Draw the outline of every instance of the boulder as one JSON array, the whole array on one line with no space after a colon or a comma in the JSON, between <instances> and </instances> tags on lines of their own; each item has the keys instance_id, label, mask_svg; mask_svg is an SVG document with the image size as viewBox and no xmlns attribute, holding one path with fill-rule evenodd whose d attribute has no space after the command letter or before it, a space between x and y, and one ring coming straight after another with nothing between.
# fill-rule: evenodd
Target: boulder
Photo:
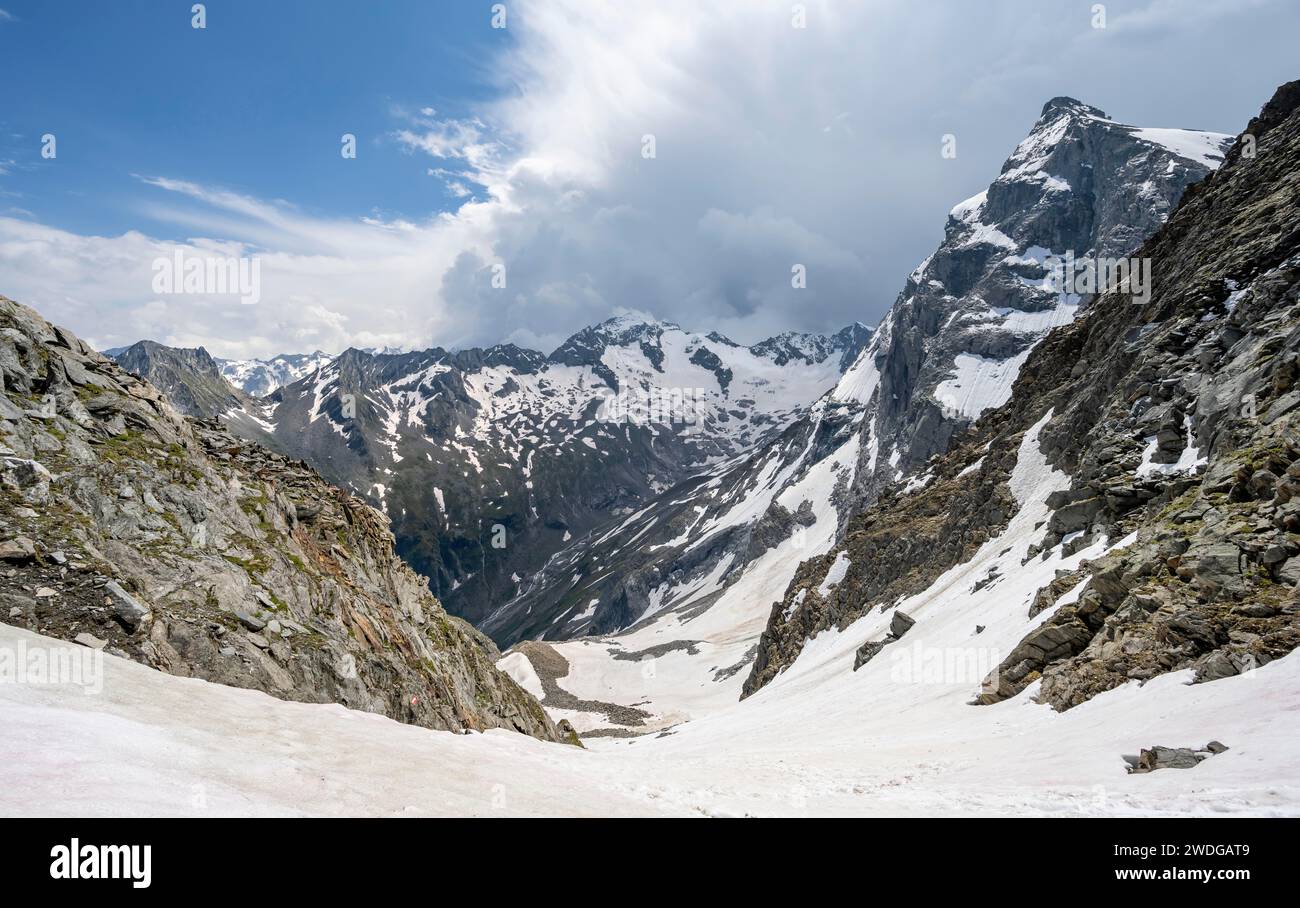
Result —
<instances>
[{"instance_id":1,"label":"boulder","mask_svg":"<svg viewBox=\"0 0 1300 908\"><path fill-rule=\"evenodd\" d=\"M48 499L52 474L37 460L7 457L0 462L0 481L6 486L20 492L31 501L44 501Z\"/></svg>"},{"instance_id":2,"label":"boulder","mask_svg":"<svg viewBox=\"0 0 1300 908\"><path fill-rule=\"evenodd\" d=\"M0 543L0 561L15 563L24 563L35 559L35 548L31 540L25 537L20 536Z\"/></svg>"},{"instance_id":3,"label":"boulder","mask_svg":"<svg viewBox=\"0 0 1300 908\"><path fill-rule=\"evenodd\" d=\"M1277 577L1279 581L1288 585L1295 586L1300 580L1300 555L1286 560L1277 571Z\"/></svg>"},{"instance_id":4,"label":"boulder","mask_svg":"<svg viewBox=\"0 0 1300 908\"><path fill-rule=\"evenodd\" d=\"M1250 491L1256 498L1269 499L1273 497L1275 487L1278 481L1277 475L1266 469L1254 471L1247 484Z\"/></svg>"},{"instance_id":5,"label":"boulder","mask_svg":"<svg viewBox=\"0 0 1300 908\"><path fill-rule=\"evenodd\" d=\"M151 611L134 597L128 593L114 580L110 580L105 584L106 603L112 608L115 615L129 630L134 631L145 621L151 617Z\"/></svg>"},{"instance_id":6,"label":"boulder","mask_svg":"<svg viewBox=\"0 0 1300 908\"><path fill-rule=\"evenodd\" d=\"M869 641L863 644L856 652L853 670L855 671L875 657L887 644L890 640L882 640L880 641Z\"/></svg>"},{"instance_id":7,"label":"boulder","mask_svg":"<svg viewBox=\"0 0 1300 908\"><path fill-rule=\"evenodd\" d=\"M1050 527L1054 532L1065 534L1087 529L1102 510L1104 505L1104 500L1099 497L1092 497L1064 505L1053 513L1050 522Z\"/></svg>"},{"instance_id":8,"label":"boulder","mask_svg":"<svg viewBox=\"0 0 1300 908\"><path fill-rule=\"evenodd\" d=\"M235 618L246 628L251 631L256 632L260 631L266 627L266 623L255 616L243 611L235 611Z\"/></svg>"},{"instance_id":9,"label":"boulder","mask_svg":"<svg viewBox=\"0 0 1300 908\"><path fill-rule=\"evenodd\" d=\"M890 631L891 635L895 638L901 638L915 624L915 620L908 615L896 609L891 620Z\"/></svg>"},{"instance_id":10,"label":"boulder","mask_svg":"<svg viewBox=\"0 0 1300 908\"><path fill-rule=\"evenodd\" d=\"M1129 773L1134 774L1146 773L1165 768L1178 768L1182 769L1193 768L1206 758L1225 752L1229 748L1217 741L1212 741L1200 750L1184 747L1171 747L1156 745L1151 748L1142 750L1136 759L1126 755L1124 759L1129 763Z\"/></svg>"}]
</instances>

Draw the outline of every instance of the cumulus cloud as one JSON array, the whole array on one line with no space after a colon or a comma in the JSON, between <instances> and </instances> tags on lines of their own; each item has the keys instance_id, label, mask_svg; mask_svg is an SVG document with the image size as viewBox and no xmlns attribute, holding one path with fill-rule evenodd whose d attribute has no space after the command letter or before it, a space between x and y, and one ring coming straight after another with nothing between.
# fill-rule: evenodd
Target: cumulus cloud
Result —
<instances>
[{"instance_id":1,"label":"cumulus cloud","mask_svg":"<svg viewBox=\"0 0 1300 908\"><path fill-rule=\"evenodd\" d=\"M685 0L633 4L564 0L515 0L508 20L512 38L493 67L502 91L465 117L450 118L419 102L392 109L390 143L427 160L426 176L443 182L460 207L416 221L330 219L304 213L293 201L265 200L163 175L141 176L142 212L194 236L183 249L260 256L263 293L256 307L220 296L158 296L150 291L150 262L175 246L135 232L109 237L82 236L17 217L0 217L0 292L29 302L105 347L147 336L231 356L264 355L313 347L467 345L511 341L548 350L571 332L623 309L643 310L699 330L720 330L744 342L787 329L833 330L853 320L874 323L892 302L906 275L937 244L950 205L984 187L1050 96L1071 93L1129 122L1237 131L1285 74L1286 53L1269 54L1263 44L1282 41L1296 15L1285 4L1257 0L1231 21L1217 16L1215 2L1113 2L1107 30L1091 28L1091 3L1067 1L1007 5L807 2L804 28L795 28L790 2L703 3ZM1200 63L1235 38L1259 48L1253 67L1205 67ZM943 135L957 136L957 159L939 156ZM808 287L791 287L792 266L804 265Z\"/></svg>"}]
</instances>

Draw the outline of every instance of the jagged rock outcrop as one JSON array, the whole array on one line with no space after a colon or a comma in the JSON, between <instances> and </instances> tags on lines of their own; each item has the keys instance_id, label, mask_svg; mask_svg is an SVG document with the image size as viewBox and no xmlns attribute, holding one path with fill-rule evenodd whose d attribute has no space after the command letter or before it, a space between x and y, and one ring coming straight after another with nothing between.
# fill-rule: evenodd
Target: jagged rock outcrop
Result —
<instances>
[{"instance_id":1,"label":"jagged rock outcrop","mask_svg":"<svg viewBox=\"0 0 1300 908\"><path fill-rule=\"evenodd\" d=\"M169 403L185 415L203 419L219 419L231 410L240 409L252 402L250 396L233 386L222 376L216 360L202 347L191 349L169 347L144 339L129 347L115 351L111 356L122 368L148 381L166 395Z\"/></svg>"},{"instance_id":2,"label":"jagged rock outcrop","mask_svg":"<svg viewBox=\"0 0 1300 908\"><path fill-rule=\"evenodd\" d=\"M203 348L176 348L145 340L106 354L128 372L145 379L164 393L168 402L183 414L194 418L221 421L242 437L276 449L280 447L273 436L274 426L265 420L268 413L265 405L243 390L231 384L223 375L219 362Z\"/></svg>"},{"instance_id":3,"label":"jagged rock outcrop","mask_svg":"<svg viewBox=\"0 0 1300 908\"><path fill-rule=\"evenodd\" d=\"M507 728L558 741L558 730L531 696L493 666L499 654L487 638L443 610L421 579L397 557L384 517L363 501L331 486L306 465L233 436L215 422L189 420L170 405L163 393L25 307L0 297L0 619L49 636L82 641L168 672L263 691L283 699L339 703L427 727L452 730Z\"/></svg>"},{"instance_id":4,"label":"jagged rock outcrop","mask_svg":"<svg viewBox=\"0 0 1300 908\"><path fill-rule=\"evenodd\" d=\"M1074 323L1056 328L1029 354L1006 405L985 415L951 450L928 465L924 489L886 488L875 505L854 519L841 547L801 567L783 600L774 606L745 693L753 693L795 660L806 639L828 627L846 628L867 611L920 591L1002 529L1017 506L1006 482L1025 431L1051 412L1037 439L1048 462L1071 477L1070 486L1047 500L1054 510L1031 557L1098 539L1136 539L1083 566L1089 579L1072 601L1058 605L1063 588L1040 591L1025 607L1049 614L987 680L980 702L1002 700L1041 680L1038 697L1062 710L1120 684L1187 667L1198 681L1211 681L1276 659L1300 645L1300 560L1300 501L1295 500L1300 468L1300 218L1300 82L1283 86L1227 154L1223 168L1187 190L1168 222L1136 253L1152 263L1152 293L1147 304L1136 304L1127 287L1105 293ZM842 581L824 595L817 587L842 552L850 563Z\"/></svg>"}]
</instances>

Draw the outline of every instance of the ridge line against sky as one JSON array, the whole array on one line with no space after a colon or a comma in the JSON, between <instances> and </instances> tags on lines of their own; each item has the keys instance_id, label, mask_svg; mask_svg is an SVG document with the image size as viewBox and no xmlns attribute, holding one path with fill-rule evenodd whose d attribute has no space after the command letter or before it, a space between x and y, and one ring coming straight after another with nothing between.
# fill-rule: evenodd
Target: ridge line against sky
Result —
<instances>
[{"instance_id":1,"label":"ridge line against sky","mask_svg":"<svg viewBox=\"0 0 1300 908\"><path fill-rule=\"evenodd\" d=\"M1238 132L1289 71L1300 8L1283 0L1108 2L1105 28L1096 28L1092 1L1056 0L987 6L957 2L805 3L804 28L795 27L789 2L620 4L565 0L508 2L505 28L492 28L492 4L391 4L210 2L204 29L193 29L189 8L132 0L68 10L28 0L0 0L0 42L10 81L0 113L0 293L31 305L103 348L148 338L233 359L345 347L460 348L510 342L541 351L621 310L643 310L702 334L715 330L746 344L789 330L830 333L856 320L874 326L912 270L939 242L947 209L987 185L1051 96L1070 95L1128 124ZM227 296L154 294L152 263L180 245L188 253L259 257L262 300L248 307ZM1250 66L1234 65L1224 48L1250 46ZM343 133L357 136L357 159L339 155ZM790 287L793 264L807 267L807 289ZM46 134L57 137L57 158L40 156ZM948 133L956 137L956 158L939 154ZM494 264L505 265L506 287L493 286ZM655 157L643 157L646 135L654 135Z\"/></svg>"}]
</instances>

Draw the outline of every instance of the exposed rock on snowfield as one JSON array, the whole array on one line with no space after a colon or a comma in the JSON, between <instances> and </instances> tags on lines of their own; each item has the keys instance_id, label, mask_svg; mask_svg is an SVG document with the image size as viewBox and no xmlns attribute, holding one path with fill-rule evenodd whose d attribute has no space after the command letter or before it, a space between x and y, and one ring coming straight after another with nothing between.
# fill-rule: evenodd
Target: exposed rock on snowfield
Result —
<instances>
[{"instance_id":1,"label":"exposed rock on snowfield","mask_svg":"<svg viewBox=\"0 0 1300 908\"><path fill-rule=\"evenodd\" d=\"M904 613L896 610L891 620L890 632L881 640L865 642L856 652L853 670L856 671L873 658L887 645L897 641L914 625L915 621Z\"/></svg>"},{"instance_id":2,"label":"exposed rock on snowfield","mask_svg":"<svg viewBox=\"0 0 1300 908\"><path fill-rule=\"evenodd\" d=\"M1031 595L1023 606L1037 623L986 680L981 703L1013 697L1034 683L1039 699L1062 711L1132 680L1144 681L1178 669L1192 669L1197 681L1211 681L1267 664L1300 646L1300 596L1295 588L1300 541L1300 502L1293 500L1300 469L1300 219L1300 82L1284 86L1247 129L1258 149L1248 158L1239 139L1220 171L1189 189L1166 224L1136 252L1154 265L1150 303L1140 306L1123 290L1107 292L1073 323L1056 329L1029 353L1006 405L989 413L928 469L929 484L917 492L887 487L875 505L853 520L841 547L801 566L782 602L773 607L745 693L753 693L794 663L810 638L830 628L846 629L862 616L924 590L953 566L965 561L1032 506L1047 511L1025 559L1062 559L1087 547L1110 550L1080 565L1075 586ZM1024 499L1012 469L1040 451L1059 479L1043 500ZM842 551L850 564L842 581L825 593L818 587Z\"/></svg>"},{"instance_id":3,"label":"exposed rock on snowfield","mask_svg":"<svg viewBox=\"0 0 1300 908\"><path fill-rule=\"evenodd\" d=\"M1139 755L1125 758L1129 765L1128 773L1133 774L1146 773L1165 768L1193 768L1206 758L1228 751L1228 747L1217 741L1211 741L1203 748L1199 750L1191 748L1173 748L1161 746L1155 746L1149 749L1143 749Z\"/></svg>"},{"instance_id":4,"label":"exposed rock on snowfield","mask_svg":"<svg viewBox=\"0 0 1300 908\"><path fill-rule=\"evenodd\" d=\"M497 649L476 630L446 614L419 577L397 558L385 520L366 503L331 486L302 464L232 436L214 422L190 420L176 411L158 390L27 308L0 297L0 445L0 536L0 603L9 622L41 633L98 647L168 672L267 692L284 699L338 703L419 725L447 730L505 728L556 741L560 735L538 703L493 666ZM183 382L170 390L204 406L204 390ZM152 346L136 345L153 369L164 367Z\"/></svg>"}]
</instances>

